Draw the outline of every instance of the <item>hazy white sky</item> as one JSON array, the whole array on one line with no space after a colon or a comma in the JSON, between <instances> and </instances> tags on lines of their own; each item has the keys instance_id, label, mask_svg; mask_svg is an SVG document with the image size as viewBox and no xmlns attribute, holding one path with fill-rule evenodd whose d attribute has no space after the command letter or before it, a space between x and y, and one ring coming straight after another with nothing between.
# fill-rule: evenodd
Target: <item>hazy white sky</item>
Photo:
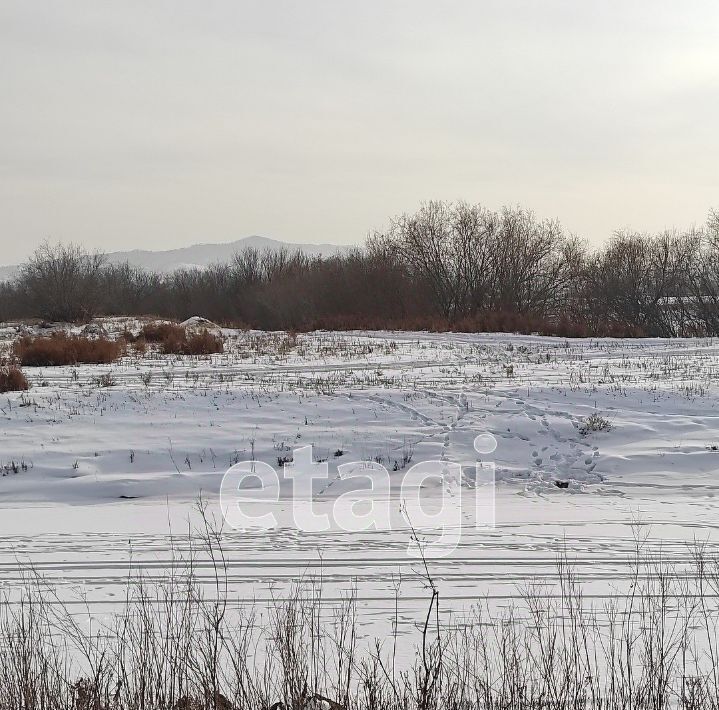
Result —
<instances>
[{"instance_id":1,"label":"hazy white sky","mask_svg":"<svg viewBox=\"0 0 719 710\"><path fill-rule=\"evenodd\" d=\"M430 198L475 200L493 208L518 202L543 216L558 217L571 230L597 243L622 226L652 230L704 221L709 208L719 204L719 3L713 0L679 3L674 0L481 0L433 1L119 0L0 0L0 262L18 261L43 239L77 241L102 249L167 248L260 234L289 241L361 243L368 230Z\"/></svg>"}]
</instances>

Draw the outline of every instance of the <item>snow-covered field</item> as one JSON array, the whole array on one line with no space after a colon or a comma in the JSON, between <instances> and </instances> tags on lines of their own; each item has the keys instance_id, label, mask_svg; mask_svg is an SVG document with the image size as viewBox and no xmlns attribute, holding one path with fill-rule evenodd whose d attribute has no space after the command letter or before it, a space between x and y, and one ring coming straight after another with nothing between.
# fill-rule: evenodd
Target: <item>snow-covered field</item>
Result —
<instances>
[{"instance_id":1,"label":"snow-covered field","mask_svg":"<svg viewBox=\"0 0 719 710\"><path fill-rule=\"evenodd\" d=\"M181 546L200 493L212 514L219 515L217 495L223 474L232 464L254 457L275 467L298 448L312 444L315 459L328 461L331 480L341 462L374 461L385 465L397 482L412 465L429 459L461 463L469 481L479 457L496 463L496 526L493 530L465 528L458 548L450 557L430 562L447 610L459 615L482 595L503 603L528 578L553 580L556 555L565 544L590 595L622 586L637 534L649 534L649 546L681 564L693 539L716 541L719 509L718 344L711 340L570 340L530 336L378 332L299 334L226 331L226 353L206 358L134 355L115 365L26 369L32 389L0 398L0 563L3 584L10 592L31 566L54 582L64 599L80 598L102 609L121 601L129 564L151 577L166 566L173 547ZM242 604L271 597L302 576L321 573L328 599L355 586L366 623L387 618L401 584L401 619L414 620L427 599L415 560L406 554L411 531L401 524L390 530L348 533L336 526L326 533L301 532L287 521L291 503L283 483L279 528L264 532L226 532L223 543L229 560L232 599ZM472 443L483 432L495 436L498 447L491 456L478 456ZM328 484L318 495L318 505L330 507L341 486ZM0 329L4 345L17 336L14 326ZM121 330L129 324L118 320L105 323L108 330Z\"/></svg>"}]
</instances>

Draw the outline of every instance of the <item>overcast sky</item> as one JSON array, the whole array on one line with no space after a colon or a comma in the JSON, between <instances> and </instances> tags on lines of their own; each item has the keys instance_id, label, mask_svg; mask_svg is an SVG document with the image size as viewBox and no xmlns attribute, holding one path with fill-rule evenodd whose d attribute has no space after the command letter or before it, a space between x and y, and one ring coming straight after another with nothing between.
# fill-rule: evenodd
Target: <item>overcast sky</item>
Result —
<instances>
[{"instance_id":1,"label":"overcast sky","mask_svg":"<svg viewBox=\"0 0 719 710\"><path fill-rule=\"evenodd\" d=\"M295 242L361 243L369 230L431 198L480 202L492 208L519 203L543 216L560 218L568 229L598 244L621 226L647 230L704 222L709 208L719 203L719 4L714 0L679 3L674 0L449 0L204 1L0 0L0 263L17 262L44 239L80 242L104 250L139 248L163 249L258 234Z\"/></svg>"}]
</instances>

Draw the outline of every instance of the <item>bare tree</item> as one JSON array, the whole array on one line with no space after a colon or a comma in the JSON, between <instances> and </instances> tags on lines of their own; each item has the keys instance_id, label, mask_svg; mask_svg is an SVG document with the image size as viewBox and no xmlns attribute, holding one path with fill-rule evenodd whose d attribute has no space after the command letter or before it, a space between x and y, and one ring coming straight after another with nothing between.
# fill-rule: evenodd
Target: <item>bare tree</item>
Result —
<instances>
[{"instance_id":1,"label":"bare tree","mask_svg":"<svg viewBox=\"0 0 719 710\"><path fill-rule=\"evenodd\" d=\"M707 223L707 233L711 239L719 240L719 209L712 209L710 211Z\"/></svg>"},{"instance_id":2,"label":"bare tree","mask_svg":"<svg viewBox=\"0 0 719 710\"><path fill-rule=\"evenodd\" d=\"M591 285L595 313L599 313L609 322L632 327L652 336L673 336L678 334L676 313L689 289L688 277L693 257L699 248L699 234L692 232L684 234L669 231L657 237L626 232L616 234L604 250L596 255L586 270L585 277Z\"/></svg>"},{"instance_id":3,"label":"bare tree","mask_svg":"<svg viewBox=\"0 0 719 710\"><path fill-rule=\"evenodd\" d=\"M125 262L117 264L110 264L105 267L102 276L102 313L109 315L122 315L148 313L153 310L151 303L153 298L161 289L161 277L157 274L129 264Z\"/></svg>"},{"instance_id":4,"label":"bare tree","mask_svg":"<svg viewBox=\"0 0 719 710\"><path fill-rule=\"evenodd\" d=\"M519 313L543 314L556 309L562 291L572 274L567 256L575 253L580 246L566 237L560 225L554 221L538 221L531 212L517 208L505 208L497 214L476 205L428 202L415 215L405 215L393 221L388 232L374 234L370 241L370 248L393 252L404 261L415 278L428 283L437 313L449 320L490 309Z\"/></svg>"},{"instance_id":5,"label":"bare tree","mask_svg":"<svg viewBox=\"0 0 719 710\"><path fill-rule=\"evenodd\" d=\"M558 311L562 293L572 274L570 256L574 258L579 247L578 242L569 239L558 222L551 220L538 221L532 212L518 208L504 208L498 216L498 232L494 247L494 299L492 305L494 309L525 314L552 315Z\"/></svg>"},{"instance_id":6,"label":"bare tree","mask_svg":"<svg viewBox=\"0 0 719 710\"><path fill-rule=\"evenodd\" d=\"M701 237L701 247L696 250L688 280L688 294L691 300L687 310L692 318L704 333L713 334L719 333L719 210L710 210L706 228Z\"/></svg>"},{"instance_id":7,"label":"bare tree","mask_svg":"<svg viewBox=\"0 0 719 710\"><path fill-rule=\"evenodd\" d=\"M80 321L89 319L96 313L101 301L101 286L105 256L99 253L89 253L80 246L59 244L54 246L44 242L21 268L18 280L26 296L33 315L50 320L63 321Z\"/></svg>"},{"instance_id":8,"label":"bare tree","mask_svg":"<svg viewBox=\"0 0 719 710\"><path fill-rule=\"evenodd\" d=\"M370 240L370 247L377 250L384 249L402 259L416 277L425 280L429 286L434 305L440 315L449 319L455 318L461 309L460 304L462 292L462 269L461 258L462 250L452 229L452 208L449 203L432 201L422 205L415 215L404 215L392 221L389 230L384 233L375 233Z\"/></svg>"},{"instance_id":9,"label":"bare tree","mask_svg":"<svg viewBox=\"0 0 719 710\"><path fill-rule=\"evenodd\" d=\"M262 266L260 260L260 253L258 249L252 247L248 247L239 252L234 255L231 264L236 284L243 287L261 283L263 279Z\"/></svg>"}]
</instances>

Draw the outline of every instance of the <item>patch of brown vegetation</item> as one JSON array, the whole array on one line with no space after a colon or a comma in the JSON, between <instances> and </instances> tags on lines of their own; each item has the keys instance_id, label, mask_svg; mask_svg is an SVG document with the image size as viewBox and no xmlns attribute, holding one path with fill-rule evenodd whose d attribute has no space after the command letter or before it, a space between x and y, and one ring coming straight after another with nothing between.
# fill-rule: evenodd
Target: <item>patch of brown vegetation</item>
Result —
<instances>
[{"instance_id":1,"label":"patch of brown vegetation","mask_svg":"<svg viewBox=\"0 0 719 710\"><path fill-rule=\"evenodd\" d=\"M143 326L137 340L143 340L147 343L158 343L162 354L195 355L206 355L222 353L225 349L222 338L205 329L195 332L189 330L183 326L171 323L148 323Z\"/></svg>"},{"instance_id":2,"label":"patch of brown vegetation","mask_svg":"<svg viewBox=\"0 0 719 710\"><path fill-rule=\"evenodd\" d=\"M19 339L13 346L13 354L23 366L59 366L85 364L106 364L114 362L125 354L125 342L112 340L104 337L92 338L67 334L63 332L58 332L48 336L26 336Z\"/></svg>"},{"instance_id":3,"label":"patch of brown vegetation","mask_svg":"<svg viewBox=\"0 0 719 710\"><path fill-rule=\"evenodd\" d=\"M14 392L21 391L25 391L29 389L29 385L27 379L21 369L15 365L0 366L0 393Z\"/></svg>"}]
</instances>

